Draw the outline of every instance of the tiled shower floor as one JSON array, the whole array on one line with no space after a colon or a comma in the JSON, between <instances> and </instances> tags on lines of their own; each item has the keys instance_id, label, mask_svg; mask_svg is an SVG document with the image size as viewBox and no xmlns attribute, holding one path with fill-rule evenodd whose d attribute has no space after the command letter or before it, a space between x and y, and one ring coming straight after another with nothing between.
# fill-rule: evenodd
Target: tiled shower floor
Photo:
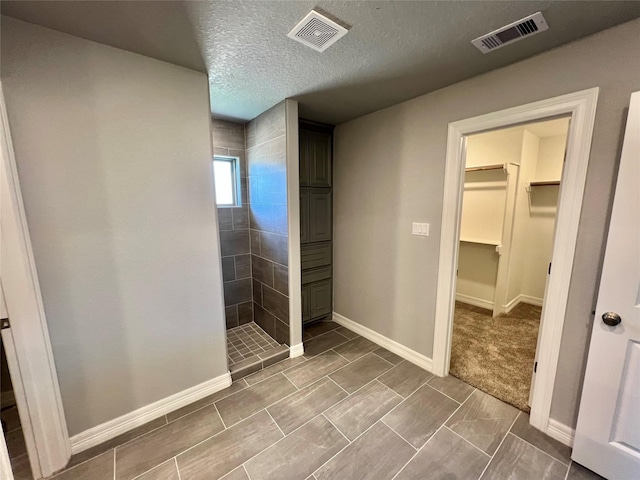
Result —
<instances>
[{"instance_id":1,"label":"tiled shower floor","mask_svg":"<svg viewBox=\"0 0 640 480\"><path fill-rule=\"evenodd\" d=\"M280 345L255 323L253 322L227 330L227 347L229 363L230 366L252 357L263 353Z\"/></svg>"}]
</instances>

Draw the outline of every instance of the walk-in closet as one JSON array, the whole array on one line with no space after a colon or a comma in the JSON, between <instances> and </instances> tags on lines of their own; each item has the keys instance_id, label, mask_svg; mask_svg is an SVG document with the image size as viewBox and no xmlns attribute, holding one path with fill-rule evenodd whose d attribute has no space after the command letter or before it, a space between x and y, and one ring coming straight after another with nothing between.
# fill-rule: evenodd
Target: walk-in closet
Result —
<instances>
[{"instance_id":1,"label":"walk-in closet","mask_svg":"<svg viewBox=\"0 0 640 480\"><path fill-rule=\"evenodd\" d=\"M469 383L525 411L529 410L528 401L546 282L551 268L555 223L569 123L569 118L561 118L474 135L467 138L460 237L451 373Z\"/></svg>"}]
</instances>

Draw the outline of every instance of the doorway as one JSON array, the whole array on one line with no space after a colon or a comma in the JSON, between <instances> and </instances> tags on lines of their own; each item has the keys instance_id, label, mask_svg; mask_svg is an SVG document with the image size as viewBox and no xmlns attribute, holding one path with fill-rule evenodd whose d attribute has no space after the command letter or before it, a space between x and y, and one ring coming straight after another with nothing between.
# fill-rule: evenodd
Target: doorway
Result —
<instances>
[{"instance_id":1,"label":"doorway","mask_svg":"<svg viewBox=\"0 0 640 480\"><path fill-rule=\"evenodd\" d=\"M21 429L28 453L28 461L34 478L48 476L65 466L71 454L68 434L62 403L34 261L18 179L17 170L2 87L0 82L0 195L1 200L0 249L3 258L0 266L1 318L6 319L3 323L2 339L12 380L12 389L19 408ZM4 436L0 444L0 475L6 476L9 465Z\"/></svg>"},{"instance_id":2,"label":"doorway","mask_svg":"<svg viewBox=\"0 0 640 480\"><path fill-rule=\"evenodd\" d=\"M4 343L0 336L0 415L4 437L6 443L12 471L15 480L30 480L33 478L29 462L24 433L22 427L15 395L7 360Z\"/></svg>"},{"instance_id":3,"label":"doorway","mask_svg":"<svg viewBox=\"0 0 640 480\"><path fill-rule=\"evenodd\" d=\"M450 123L448 129L436 303L432 368L434 373L440 376L448 375L451 355L456 286L465 162L466 138L473 134L540 121L569 116L570 122L565 160L561 181L562 187L558 204L552 263L553 268L546 285L536 352L536 370L532 384L530 424L569 446L572 442L572 433L550 422L550 414L574 258L580 213L583 199L599 88L593 88Z\"/></svg>"},{"instance_id":4,"label":"doorway","mask_svg":"<svg viewBox=\"0 0 640 480\"><path fill-rule=\"evenodd\" d=\"M546 282L550 272L557 207L570 118L566 117L474 134L467 137L460 234L450 374L529 414L529 397Z\"/></svg>"}]
</instances>

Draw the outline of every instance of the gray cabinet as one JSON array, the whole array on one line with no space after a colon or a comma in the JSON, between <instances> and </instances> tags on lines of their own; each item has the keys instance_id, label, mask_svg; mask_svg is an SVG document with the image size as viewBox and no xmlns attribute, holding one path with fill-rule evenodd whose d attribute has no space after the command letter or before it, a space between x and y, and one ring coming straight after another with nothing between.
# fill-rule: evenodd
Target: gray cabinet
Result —
<instances>
[{"instance_id":1,"label":"gray cabinet","mask_svg":"<svg viewBox=\"0 0 640 480\"><path fill-rule=\"evenodd\" d=\"M328 280L319 281L308 284L302 286L302 318L304 323L329 315L332 311L332 282L329 278Z\"/></svg>"},{"instance_id":2,"label":"gray cabinet","mask_svg":"<svg viewBox=\"0 0 640 480\"><path fill-rule=\"evenodd\" d=\"M299 156L300 164L299 168L300 186L305 187L331 187L332 181L332 164L331 160L332 154L332 133L324 131L307 130L314 127L301 127L299 138L300 149Z\"/></svg>"},{"instance_id":3,"label":"gray cabinet","mask_svg":"<svg viewBox=\"0 0 640 480\"><path fill-rule=\"evenodd\" d=\"M299 131L299 182L301 187L305 187L309 186L309 155L308 148L309 136L309 132L301 128Z\"/></svg>"},{"instance_id":4,"label":"gray cabinet","mask_svg":"<svg viewBox=\"0 0 640 480\"><path fill-rule=\"evenodd\" d=\"M330 188L300 188L300 195L301 244L330 241L332 237L332 193Z\"/></svg>"},{"instance_id":5,"label":"gray cabinet","mask_svg":"<svg viewBox=\"0 0 640 480\"><path fill-rule=\"evenodd\" d=\"M309 303L310 319L318 318L319 317L330 314L332 311L332 280L326 280L309 284Z\"/></svg>"},{"instance_id":6,"label":"gray cabinet","mask_svg":"<svg viewBox=\"0 0 640 480\"><path fill-rule=\"evenodd\" d=\"M313 322L331 314L332 310L332 189L332 127L301 121L299 134L300 148L300 200L302 291L302 311L303 323Z\"/></svg>"},{"instance_id":7,"label":"gray cabinet","mask_svg":"<svg viewBox=\"0 0 640 480\"><path fill-rule=\"evenodd\" d=\"M301 244L309 243L309 223L310 209L309 201L310 197L309 194L308 189L302 188L300 190L300 240Z\"/></svg>"},{"instance_id":8,"label":"gray cabinet","mask_svg":"<svg viewBox=\"0 0 640 480\"><path fill-rule=\"evenodd\" d=\"M331 134L320 132L309 132L308 145L309 143L308 159L309 165L308 169L309 173L309 186L314 187L331 187L332 180L331 171Z\"/></svg>"},{"instance_id":9,"label":"gray cabinet","mask_svg":"<svg viewBox=\"0 0 640 480\"><path fill-rule=\"evenodd\" d=\"M310 285L302 285L302 317L303 323L307 322L311 319L310 314L309 295L310 289Z\"/></svg>"},{"instance_id":10,"label":"gray cabinet","mask_svg":"<svg viewBox=\"0 0 640 480\"><path fill-rule=\"evenodd\" d=\"M331 243L326 243L319 243L304 245L301 248L301 266L303 271L332 264L332 254Z\"/></svg>"}]
</instances>

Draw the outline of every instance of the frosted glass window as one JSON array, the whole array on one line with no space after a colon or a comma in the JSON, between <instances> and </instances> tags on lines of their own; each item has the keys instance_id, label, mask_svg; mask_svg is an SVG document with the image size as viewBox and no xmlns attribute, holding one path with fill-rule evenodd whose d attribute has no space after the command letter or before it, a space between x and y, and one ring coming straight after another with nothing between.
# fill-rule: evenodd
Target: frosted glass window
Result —
<instances>
[{"instance_id":1,"label":"frosted glass window","mask_svg":"<svg viewBox=\"0 0 640 480\"><path fill-rule=\"evenodd\" d=\"M239 206L238 195L239 187L238 189L239 178L238 180L237 158L229 157L216 157L214 159L214 174L216 198L216 204L219 206Z\"/></svg>"}]
</instances>

